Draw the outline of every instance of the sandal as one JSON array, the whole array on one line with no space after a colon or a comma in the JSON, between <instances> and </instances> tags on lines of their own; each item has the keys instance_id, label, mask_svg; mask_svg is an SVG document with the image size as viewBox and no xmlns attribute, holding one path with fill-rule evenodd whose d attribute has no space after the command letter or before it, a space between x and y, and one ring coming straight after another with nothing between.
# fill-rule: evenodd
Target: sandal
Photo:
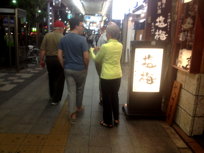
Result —
<instances>
[{"instance_id":1,"label":"sandal","mask_svg":"<svg viewBox=\"0 0 204 153\"><path fill-rule=\"evenodd\" d=\"M114 125L117 126L119 125L119 120L114 120Z\"/></svg>"},{"instance_id":2,"label":"sandal","mask_svg":"<svg viewBox=\"0 0 204 153\"><path fill-rule=\"evenodd\" d=\"M76 120L76 116L77 118L76 113L77 112L75 112L71 114L70 117L72 120Z\"/></svg>"},{"instance_id":3,"label":"sandal","mask_svg":"<svg viewBox=\"0 0 204 153\"><path fill-rule=\"evenodd\" d=\"M103 121L100 121L100 125L107 128L112 128L114 126L111 124L107 124Z\"/></svg>"}]
</instances>

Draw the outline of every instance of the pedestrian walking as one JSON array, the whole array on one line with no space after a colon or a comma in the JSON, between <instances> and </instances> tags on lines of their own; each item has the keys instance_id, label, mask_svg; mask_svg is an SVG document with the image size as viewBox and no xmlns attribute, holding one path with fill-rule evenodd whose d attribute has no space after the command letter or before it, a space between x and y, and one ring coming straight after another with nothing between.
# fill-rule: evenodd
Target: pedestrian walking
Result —
<instances>
[{"instance_id":1,"label":"pedestrian walking","mask_svg":"<svg viewBox=\"0 0 204 153\"><path fill-rule=\"evenodd\" d=\"M82 104L84 88L86 79L89 60L88 44L85 37L83 36L82 35L84 30L83 21L77 18L73 18L69 20L70 27L70 31L69 33L65 35L65 37L61 39L59 46L58 53L58 57L62 66L64 67L65 77L67 83L68 95L68 103L69 117L73 120L75 120L78 112L82 111ZM64 60L63 58L64 55Z\"/></svg>"},{"instance_id":2,"label":"pedestrian walking","mask_svg":"<svg viewBox=\"0 0 204 153\"><path fill-rule=\"evenodd\" d=\"M101 123L100 124L105 127L112 128L114 122L114 126L119 124L119 102L118 91L119 91L122 74L121 63L120 63L122 52L122 45L118 40L118 39L120 35L120 30L118 26L114 22L110 22L112 23L109 23L106 29L106 34L108 42L102 45L99 50L97 54L93 52L98 50L98 48L90 50L91 56L94 60L102 65L102 68L100 76L101 88L102 92L103 106L103 120L99 122ZM113 115L113 120L112 118Z\"/></svg>"},{"instance_id":3,"label":"pedestrian walking","mask_svg":"<svg viewBox=\"0 0 204 153\"><path fill-rule=\"evenodd\" d=\"M54 29L53 31L48 33L45 35L41 44L40 53L40 64L43 68L45 66L45 62L46 64L48 73L49 87L49 93L50 97L49 102L53 105L54 105L58 104L61 100L64 87L64 82L65 78L64 75L64 71L57 57L58 45L60 41L61 38L63 38L63 34L65 26L63 22L59 21L55 21L54 24Z\"/></svg>"}]
</instances>

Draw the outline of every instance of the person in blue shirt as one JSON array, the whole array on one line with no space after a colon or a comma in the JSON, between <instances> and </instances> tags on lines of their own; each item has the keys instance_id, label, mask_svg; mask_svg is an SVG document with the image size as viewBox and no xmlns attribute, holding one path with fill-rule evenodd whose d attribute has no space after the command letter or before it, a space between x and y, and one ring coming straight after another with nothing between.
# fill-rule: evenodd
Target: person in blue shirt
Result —
<instances>
[{"instance_id":1,"label":"person in blue shirt","mask_svg":"<svg viewBox=\"0 0 204 153\"><path fill-rule=\"evenodd\" d=\"M68 95L68 107L70 115L69 117L73 120L75 120L77 116L77 112L83 111L82 110L82 104L84 88L87 74L87 70L89 61L89 57L88 46L86 39L84 36L82 36L84 29L83 23L80 19L76 18L71 18L69 24L70 22L70 32L64 36L61 40L59 44L58 54L58 58L61 64L64 68L66 83L67 83ZM63 58L64 55L64 60Z\"/></svg>"}]
</instances>

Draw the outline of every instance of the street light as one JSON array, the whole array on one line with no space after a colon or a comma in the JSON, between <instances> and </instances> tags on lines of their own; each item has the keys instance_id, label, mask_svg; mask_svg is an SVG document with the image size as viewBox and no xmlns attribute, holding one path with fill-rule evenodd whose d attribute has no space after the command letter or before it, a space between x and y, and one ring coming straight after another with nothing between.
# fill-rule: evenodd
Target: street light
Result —
<instances>
[{"instance_id":1,"label":"street light","mask_svg":"<svg viewBox=\"0 0 204 153\"><path fill-rule=\"evenodd\" d=\"M12 0L12 3L15 4L18 2L16 0Z\"/></svg>"}]
</instances>

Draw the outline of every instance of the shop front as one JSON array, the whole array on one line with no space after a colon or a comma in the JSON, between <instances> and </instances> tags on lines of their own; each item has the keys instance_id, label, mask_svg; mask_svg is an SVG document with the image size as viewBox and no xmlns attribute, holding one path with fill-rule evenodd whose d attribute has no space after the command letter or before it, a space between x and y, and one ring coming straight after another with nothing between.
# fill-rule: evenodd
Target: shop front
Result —
<instances>
[{"instance_id":1,"label":"shop front","mask_svg":"<svg viewBox=\"0 0 204 153\"><path fill-rule=\"evenodd\" d=\"M16 8L17 9L5 8L0 8L0 36L1 42L0 40L1 46L1 50L0 55L1 53L0 60L0 67L3 68L7 67L14 68L18 70L25 64L26 54L27 39L26 16L26 11Z\"/></svg>"}]
</instances>

